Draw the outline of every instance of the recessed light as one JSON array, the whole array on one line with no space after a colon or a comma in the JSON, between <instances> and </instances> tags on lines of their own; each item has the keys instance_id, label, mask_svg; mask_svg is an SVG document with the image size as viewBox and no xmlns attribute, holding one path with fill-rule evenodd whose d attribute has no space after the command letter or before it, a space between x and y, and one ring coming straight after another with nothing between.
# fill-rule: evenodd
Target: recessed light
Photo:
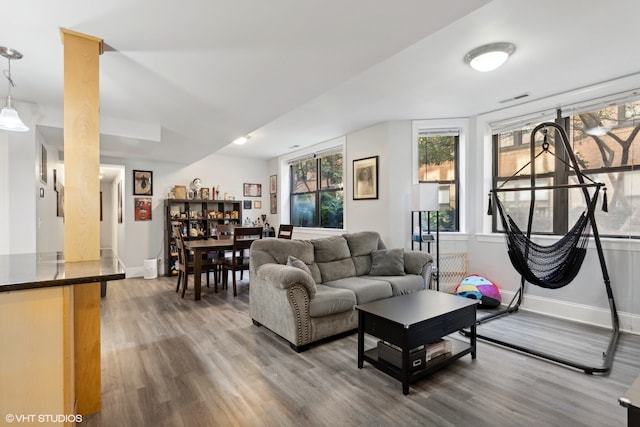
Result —
<instances>
[{"instance_id":1,"label":"recessed light","mask_svg":"<svg viewBox=\"0 0 640 427\"><path fill-rule=\"evenodd\" d=\"M481 46L472 50L465 55L464 60L467 63L474 69L478 71L485 72L491 71L501 66L515 50L516 48L514 44L506 42L498 42Z\"/></svg>"}]
</instances>

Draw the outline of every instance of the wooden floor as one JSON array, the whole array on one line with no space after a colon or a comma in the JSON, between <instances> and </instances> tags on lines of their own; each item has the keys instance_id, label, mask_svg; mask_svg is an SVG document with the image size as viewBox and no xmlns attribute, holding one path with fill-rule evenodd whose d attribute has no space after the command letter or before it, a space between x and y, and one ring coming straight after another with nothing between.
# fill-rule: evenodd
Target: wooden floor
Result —
<instances>
[{"instance_id":1,"label":"wooden floor","mask_svg":"<svg viewBox=\"0 0 640 427\"><path fill-rule=\"evenodd\" d=\"M83 426L472 426L626 426L626 411L617 402L640 373L640 335L621 334L613 368L609 375L592 375L483 342L478 343L478 358L474 361L468 356L412 386L408 396L402 395L401 384L366 363L363 369L357 369L357 334L315 346L300 354L293 352L287 343L266 329L252 325L248 312L248 281L239 282L237 299L230 289L214 294L212 289L204 288L202 300L194 302L192 287L183 300L175 291L175 279L162 277L155 280L133 279L109 283L107 295L102 304L102 412L84 418ZM503 329L505 334L537 342L541 332L575 356L594 351L598 355L606 346L606 336L600 344L589 341L582 329L572 329L560 339L555 321L515 320L515 325L482 326ZM368 338L368 346L376 342Z\"/></svg>"}]
</instances>

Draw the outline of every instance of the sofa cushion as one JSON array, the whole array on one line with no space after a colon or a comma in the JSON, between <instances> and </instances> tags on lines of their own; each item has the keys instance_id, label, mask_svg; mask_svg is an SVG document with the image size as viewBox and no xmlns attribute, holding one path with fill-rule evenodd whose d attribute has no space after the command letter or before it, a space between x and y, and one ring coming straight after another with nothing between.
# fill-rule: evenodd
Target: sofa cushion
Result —
<instances>
[{"instance_id":1,"label":"sofa cushion","mask_svg":"<svg viewBox=\"0 0 640 427\"><path fill-rule=\"evenodd\" d=\"M371 252L375 250L386 248L380 237L379 233L372 231L364 231L350 234L343 234L348 244L350 251L356 270L356 275L361 276L369 273L371 266Z\"/></svg>"},{"instance_id":2,"label":"sofa cushion","mask_svg":"<svg viewBox=\"0 0 640 427\"><path fill-rule=\"evenodd\" d=\"M392 288L389 282L385 280L378 280L369 278L365 278L361 276L355 276L323 283L330 287L347 289L355 293L357 304L362 304L393 296L392 295Z\"/></svg>"},{"instance_id":3,"label":"sofa cushion","mask_svg":"<svg viewBox=\"0 0 640 427\"><path fill-rule=\"evenodd\" d=\"M289 255L294 256L306 264L310 271L313 279L316 283L320 283L322 279L320 272L314 262L314 245L309 241L294 239L296 240L280 239L260 239L253 242L250 249L250 268L255 272L256 268L264 264L273 263L286 265L288 260Z\"/></svg>"},{"instance_id":4,"label":"sofa cushion","mask_svg":"<svg viewBox=\"0 0 640 427\"><path fill-rule=\"evenodd\" d=\"M295 267L300 269L304 271L310 275L311 276L312 274L308 266L301 260L291 255L289 255L287 260L287 264L286 265Z\"/></svg>"},{"instance_id":5,"label":"sofa cushion","mask_svg":"<svg viewBox=\"0 0 640 427\"><path fill-rule=\"evenodd\" d=\"M353 309L357 302L355 294L350 290L342 288L335 288L323 285L317 285L317 291L314 298L310 300L309 309L310 317L320 317L345 312Z\"/></svg>"},{"instance_id":6,"label":"sofa cushion","mask_svg":"<svg viewBox=\"0 0 640 427\"><path fill-rule=\"evenodd\" d=\"M364 278L381 281L386 281L391 285L393 296L403 295L413 293L425 289L426 287L424 278L420 275L410 274L402 276L374 276L370 275L366 276L361 276Z\"/></svg>"},{"instance_id":7,"label":"sofa cushion","mask_svg":"<svg viewBox=\"0 0 640 427\"><path fill-rule=\"evenodd\" d=\"M314 254L316 266L318 267L322 280L316 283L323 283L348 277L355 276L356 272L355 268L346 239L342 236L332 236L332 237L310 240L314 247Z\"/></svg>"},{"instance_id":8,"label":"sofa cushion","mask_svg":"<svg viewBox=\"0 0 640 427\"><path fill-rule=\"evenodd\" d=\"M404 249L400 248L392 249L375 250L371 252L371 256L372 264L368 275L377 276L398 276L405 275L404 266Z\"/></svg>"}]
</instances>

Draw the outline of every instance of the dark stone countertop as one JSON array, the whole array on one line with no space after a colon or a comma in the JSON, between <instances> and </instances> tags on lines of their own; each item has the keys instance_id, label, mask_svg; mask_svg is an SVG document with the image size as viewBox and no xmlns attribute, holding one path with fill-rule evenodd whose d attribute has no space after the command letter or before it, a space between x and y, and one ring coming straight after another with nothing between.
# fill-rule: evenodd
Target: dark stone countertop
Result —
<instances>
[{"instance_id":1,"label":"dark stone countertop","mask_svg":"<svg viewBox=\"0 0 640 427\"><path fill-rule=\"evenodd\" d=\"M0 255L0 292L34 289L46 287L70 285L120 280L125 278L125 270L119 259L109 249L101 252L100 260L91 261L65 262L62 252L20 254Z\"/></svg>"}]
</instances>

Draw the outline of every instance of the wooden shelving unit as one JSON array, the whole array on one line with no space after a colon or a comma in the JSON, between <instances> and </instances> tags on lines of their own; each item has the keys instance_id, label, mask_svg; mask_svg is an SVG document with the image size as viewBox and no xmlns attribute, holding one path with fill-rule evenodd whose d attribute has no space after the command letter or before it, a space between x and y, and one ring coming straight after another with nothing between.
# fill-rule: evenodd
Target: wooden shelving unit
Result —
<instances>
[{"instance_id":1,"label":"wooden shelving unit","mask_svg":"<svg viewBox=\"0 0 640 427\"><path fill-rule=\"evenodd\" d=\"M184 239L189 240L207 238L216 234L216 229L219 224L241 224L242 218L242 201L234 200L174 199L165 199L164 205L165 213L165 274L169 276L178 274L175 265L177 258L177 247L172 234L173 225L179 225Z\"/></svg>"}]
</instances>

